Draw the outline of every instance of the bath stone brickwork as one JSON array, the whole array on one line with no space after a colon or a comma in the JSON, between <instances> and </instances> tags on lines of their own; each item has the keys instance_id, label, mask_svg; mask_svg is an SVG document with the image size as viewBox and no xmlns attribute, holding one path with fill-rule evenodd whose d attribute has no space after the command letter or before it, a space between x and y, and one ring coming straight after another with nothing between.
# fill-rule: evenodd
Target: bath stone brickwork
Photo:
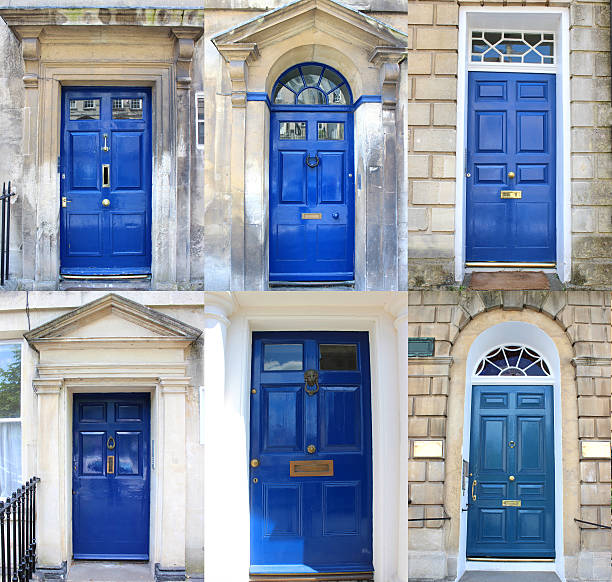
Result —
<instances>
[{"instance_id":1,"label":"bath stone brickwork","mask_svg":"<svg viewBox=\"0 0 612 582\"><path fill-rule=\"evenodd\" d=\"M560 362L574 385L569 391L577 397L578 442L564 443L576 460L580 458L580 440L608 440L610 436L610 295L603 292L493 291L471 292L449 291L411 291L409 295L409 337L435 337L435 352L432 357L410 358L408 391L409 471L409 519L438 517L449 514L458 520L458 508L444 507L446 490L454 484L446 479L451 467L445 467L445 460L418 460L411 457L413 440L443 439L445 451L460 435L448 433L449 419L463 417L463 410L449 409L449 388L452 370L460 365L450 354L466 325L486 312L491 318L498 312L500 321L511 312L521 312L527 319L530 313L538 312L551 318L568 338L572 348L571 362ZM610 557L611 537L609 531L574 523L573 518L610 525L610 461L580 460L574 497L579 495L580 513L565 521L567 580L606 581L610 579ZM454 575L458 540L453 538L450 521L411 521L409 525L409 580L442 580ZM568 550L573 540L574 550Z\"/></svg>"},{"instance_id":2,"label":"bath stone brickwork","mask_svg":"<svg viewBox=\"0 0 612 582\"><path fill-rule=\"evenodd\" d=\"M479 0L440 1L410 0L408 13L409 33L408 129L409 223L409 284L413 287L450 284L454 279L455 195L455 174L458 35L458 6L479 6L498 8L503 5L553 6L570 6L571 148L571 224L572 264L571 285L600 287L612 285L612 202L609 196L612 185L612 141L610 129L612 118L610 86L610 7L607 1L507 2Z\"/></svg>"}]
</instances>

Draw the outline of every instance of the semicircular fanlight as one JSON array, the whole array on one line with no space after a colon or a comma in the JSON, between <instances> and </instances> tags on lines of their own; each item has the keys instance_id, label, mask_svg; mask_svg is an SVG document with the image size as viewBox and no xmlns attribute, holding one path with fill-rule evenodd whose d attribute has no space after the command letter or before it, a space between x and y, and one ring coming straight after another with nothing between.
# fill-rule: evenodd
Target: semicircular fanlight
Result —
<instances>
[{"instance_id":1,"label":"semicircular fanlight","mask_svg":"<svg viewBox=\"0 0 612 582\"><path fill-rule=\"evenodd\" d=\"M276 81L272 93L272 103L279 105L352 105L352 96L347 81L336 71L330 67L317 63L298 64L288 70Z\"/></svg>"},{"instance_id":2,"label":"semicircular fanlight","mask_svg":"<svg viewBox=\"0 0 612 582\"><path fill-rule=\"evenodd\" d=\"M513 344L508 344L494 349L484 356L476 368L475 376L538 376L543 377L550 376L550 370L543 357L532 349L525 346Z\"/></svg>"}]
</instances>

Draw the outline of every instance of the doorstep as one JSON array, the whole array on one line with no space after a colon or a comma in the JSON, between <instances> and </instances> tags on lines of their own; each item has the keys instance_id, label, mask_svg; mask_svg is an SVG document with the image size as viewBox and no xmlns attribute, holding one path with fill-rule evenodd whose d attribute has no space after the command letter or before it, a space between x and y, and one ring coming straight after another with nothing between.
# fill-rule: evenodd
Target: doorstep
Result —
<instances>
[{"instance_id":1,"label":"doorstep","mask_svg":"<svg viewBox=\"0 0 612 582\"><path fill-rule=\"evenodd\" d=\"M155 582L150 563L119 562L111 561L79 561L72 563L68 572L66 582Z\"/></svg>"},{"instance_id":2,"label":"doorstep","mask_svg":"<svg viewBox=\"0 0 612 582\"><path fill-rule=\"evenodd\" d=\"M563 287L556 273L545 273L541 271L475 271L466 274L465 278L462 284L466 288L474 290L551 290L553 291L561 290Z\"/></svg>"},{"instance_id":3,"label":"doorstep","mask_svg":"<svg viewBox=\"0 0 612 582\"><path fill-rule=\"evenodd\" d=\"M556 573L552 572L506 572L484 571L470 571L465 573L458 582L517 582L521 580L532 582L561 582Z\"/></svg>"}]
</instances>

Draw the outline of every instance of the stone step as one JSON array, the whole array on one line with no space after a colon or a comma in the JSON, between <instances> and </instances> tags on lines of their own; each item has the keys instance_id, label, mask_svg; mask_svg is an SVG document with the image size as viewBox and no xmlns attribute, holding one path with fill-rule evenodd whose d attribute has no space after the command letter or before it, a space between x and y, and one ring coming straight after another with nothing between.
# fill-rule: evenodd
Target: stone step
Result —
<instances>
[{"instance_id":1,"label":"stone step","mask_svg":"<svg viewBox=\"0 0 612 582\"><path fill-rule=\"evenodd\" d=\"M462 576L459 582L548 582L561 582L556 573L552 572L503 572L481 571L468 571Z\"/></svg>"}]
</instances>

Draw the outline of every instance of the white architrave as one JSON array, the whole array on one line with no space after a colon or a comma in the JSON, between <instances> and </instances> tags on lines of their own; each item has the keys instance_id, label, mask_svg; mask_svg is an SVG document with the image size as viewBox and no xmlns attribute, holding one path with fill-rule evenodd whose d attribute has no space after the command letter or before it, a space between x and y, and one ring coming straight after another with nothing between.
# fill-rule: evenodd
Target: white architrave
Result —
<instances>
[{"instance_id":1,"label":"white architrave","mask_svg":"<svg viewBox=\"0 0 612 582\"><path fill-rule=\"evenodd\" d=\"M569 47L569 8L562 7L522 6L489 6L483 7L459 6L459 17L457 95L456 184L455 209L455 281L462 281L465 275L465 222L466 218L465 187L467 134L468 70L481 70L505 72L511 71L556 73L556 138L557 142L556 167L556 271L561 281L566 282L571 279L571 191L570 158L571 146L570 123L570 70ZM533 65L501 63L470 63L468 45L471 30L479 28L514 31L550 31L555 33L556 65Z\"/></svg>"},{"instance_id":2,"label":"white architrave","mask_svg":"<svg viewBox=\"0 0 612 582\"><path fill-rule=\"evenodd\" d=\"M483 331L472 344L467 357L466 368L462 458L469 461L470 455L472 386L477 384L488 385L532 385L536 384L553 386L554 402L554 429L555 483L563 483L561 387L561 367L559 354L554 342L543 330L533 324L520 321L511 321L497 324ZM563 534L563 491L561 486L555 489L555 538L556 558L554 562L470 562L466 560L467 520L467 511L461 511L461 518L459 544L459 553L457 563L457 581L466 570L541 571L554 571L565 581ZM517 345L524 345L541 355L549 366L550 376L474 376L477 364L495 347L508 344ZM462 507L467 507L469 489L465 487L461 500Z\"/></svg>"},{"instance_id":3,"label":"white architrave","mask_svg":"<svg viewBox=\"0 0 612 582\"><path fill-rule=\"evenodd\" d=\"M71 522L72 438L72 395L77 392L105 393L120 392L149 392L151 396L151 437L155 442L156 463L152 470L150 526L150 560L161 564L162 568L185 568L186 463L185 416L186 392L191 380L187 375L186 350L201 334L200 330L120 296L110 294L35 328L23 336L38 353L37 377L32 380L38 409L36 473L42 478L39 487L38 542L39 564L56 568L72 556Z\"/></svg>"}]
</instances>

